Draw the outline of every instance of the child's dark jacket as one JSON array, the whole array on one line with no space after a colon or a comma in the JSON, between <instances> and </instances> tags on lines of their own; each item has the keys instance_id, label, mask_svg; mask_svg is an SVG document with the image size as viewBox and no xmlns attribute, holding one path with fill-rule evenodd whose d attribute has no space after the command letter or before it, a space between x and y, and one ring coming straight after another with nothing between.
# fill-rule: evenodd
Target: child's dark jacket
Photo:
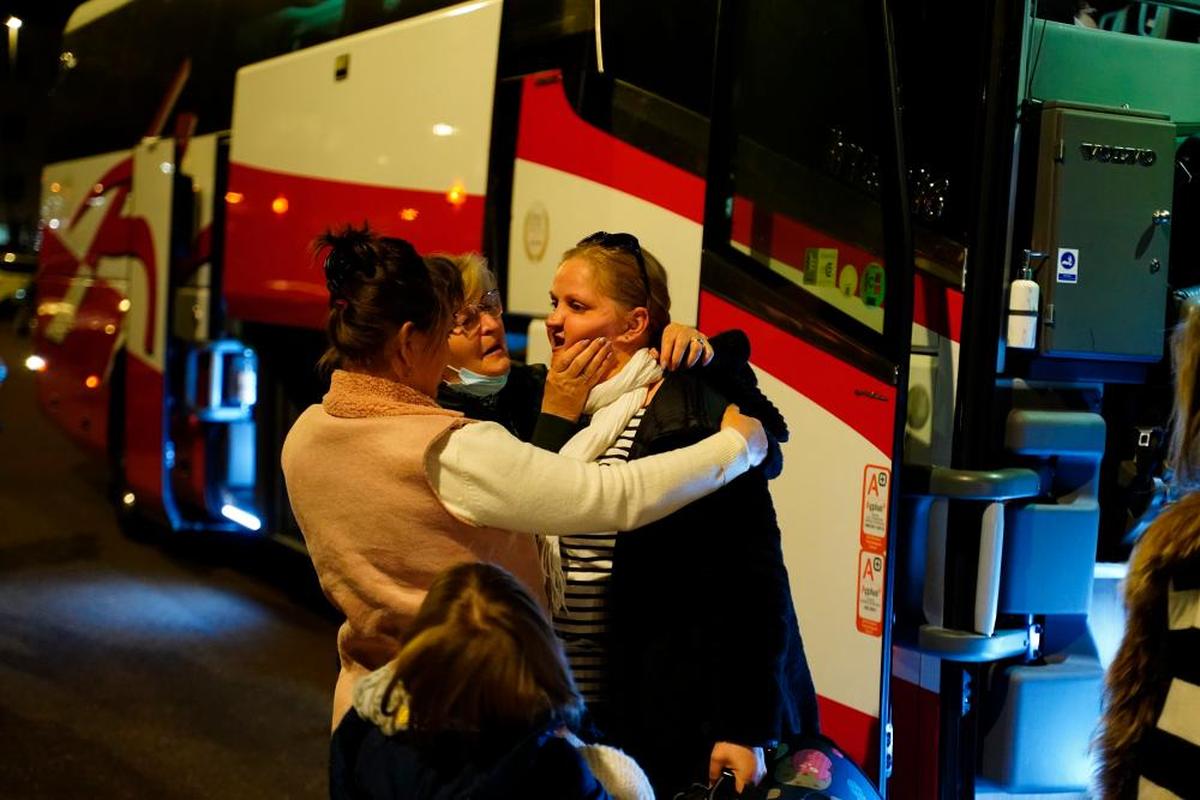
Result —
<instances>
[{"instance_id":1,"label":"child's dark jacket","mask_svg":"<svg viewBox=\"0 0 1200 800\"><path fill-rule=\"evenodd\" d=\"M389 736L351 709L336 729L331 744L330 796L335 800L446 800L461 798L476 800L505 800L518 797L533 800L609 800L609 795L591 773L577 749L548 729L530 732L523 736L486 739L459 733L424 734L412 731L398 731Z\"/></svg>"}]
</instances>

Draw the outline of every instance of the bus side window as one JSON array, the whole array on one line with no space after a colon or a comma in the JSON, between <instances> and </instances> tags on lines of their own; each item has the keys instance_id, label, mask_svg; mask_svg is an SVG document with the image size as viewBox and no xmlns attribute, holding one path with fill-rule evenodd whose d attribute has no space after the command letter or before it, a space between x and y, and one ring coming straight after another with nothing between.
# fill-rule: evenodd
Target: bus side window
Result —
<instances>
[{"instance_id":1,"label":"bus side window","mask_svg":"<svg viewBox=\"0 0 1200 800\"><path fill-rule=\"evenodd\" d=\"M335 0L339 6L345 6L344 20L341 36L369 29L457 4L462 0Z\"/></svg>"},{"instance_id":2,"label":"bus side window","mask_svg":"<svg viewBox=\"0 0 1200 800\"><path fill-rule=\"evenodd\" d=\"M705 175L711 93L712 58L715 41L716 0L667 0L648 4L635 0L606 0L601 7L601 21L603 74L596 74L594 60L579 81L580 91L571 99L584 119L620 139L671 164L701 176Z\"/></svg>"},{"instance_id":3,"label":"bus side window","mask_svg":"<svg viewBox=\"0 0 1200 800\"><path fill-rule=\"evenodd\" d=\"M810 0L765 0L747 15L734 44L732 126L734 130L731 245L797 287L793 294L809 305L814 297L819 314L845 330L883 332L888 271L884 259L883 212L879 200L882 133L877 67L871 55L880 48L863 22L869 11L862 2L827 3Z\"/></svg>"},{"instance_id":4,"label":"bus side window","mask_svg":"<svg viewBox=\"0 0 1200 800\"><path fill-rule=\"evenodd\" d=\"M712 54L715 42L716 0L671 0L667 2L647 3L636 0L606 0L602 6L603 59L605 71L614 78L679 105L705 117L710 116Z\"/></svg>"}]
</instances>

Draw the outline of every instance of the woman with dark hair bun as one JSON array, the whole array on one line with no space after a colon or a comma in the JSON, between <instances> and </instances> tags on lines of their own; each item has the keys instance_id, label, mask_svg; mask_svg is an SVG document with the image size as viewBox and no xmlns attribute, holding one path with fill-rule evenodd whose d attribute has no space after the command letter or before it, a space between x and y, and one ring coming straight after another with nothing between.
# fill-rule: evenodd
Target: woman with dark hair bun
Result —
<instances>
[{"instance_id":1,"label":"woman with dark hair bun","mask_svg":"<svg viewBox=\"0 0 1200 800\"><path fill-rule=\"evenodd\" d=\"M354 680L383 665L396 654L435 574L458 563L481 561L496 562L513 572L540 600L545 598L537 541L526 533L561 534L599 530L630 530L648 524L717 489L762 461L768 445L761 424L728 406L719 431L688 448L625 465L605 467L568 458L520 442L498 423L474 422L434 402L449 353L448 337L461 313L462 287L457 269L442 260L426 261L404 240L377 236L366 229L349 228L317 239L330 293L329 349L321 365L333 369L329 392L300 416L284 441L282 464L290 501L325 593L346 618L337 638L342 667L334 694L334 725L348 711Z\"/></svg>"}]
</instances>

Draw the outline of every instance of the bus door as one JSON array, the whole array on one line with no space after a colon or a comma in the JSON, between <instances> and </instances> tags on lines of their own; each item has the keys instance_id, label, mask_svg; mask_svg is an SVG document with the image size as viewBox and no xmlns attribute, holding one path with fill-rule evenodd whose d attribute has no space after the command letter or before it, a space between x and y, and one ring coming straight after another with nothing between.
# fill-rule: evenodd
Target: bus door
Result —
<instances>
[{"instance_id":1,"label":"bus door","mask_svg":"<svg viewBox=\"0 0 1200 800\"><path fill-rule=\"evenodd\" d=\"M911 322L912 271L889 22L887 4L861 0L836 4L777 0L749 6L725 3L718 27L716 76L705 215L699 322L707 333L738 327L748 333L759 384L787 418L791 438L783 445L784 471L772 486L793 597L820 704L821 727L885 789L889 753L888 720L891 560L896 503L896 468L903 425Z\"/></svg>"},{"instance_id":2,"label":"bus door","mask_svg":"<svg viewBox=\"0 0 1200 800\"><path fill-rule=\"evenodd\" d=\"M159 504L173 526L179 521L170 496L168 475L174 460L166 430L166 398L167 340L165 324L169 299L170 246L176 163L174 140L147 138L132 150L132 183L127 217L133 262L130 268L125 323L126 349L124 385L124 488L148 508Z\"/></svg>"}]
</instances>

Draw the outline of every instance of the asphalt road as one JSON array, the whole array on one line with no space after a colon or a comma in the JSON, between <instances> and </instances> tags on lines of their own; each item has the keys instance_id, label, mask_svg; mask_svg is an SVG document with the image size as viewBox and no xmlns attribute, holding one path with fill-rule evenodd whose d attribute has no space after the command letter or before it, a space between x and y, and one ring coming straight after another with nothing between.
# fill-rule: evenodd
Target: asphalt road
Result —
<instances>
[{"instance_id":1,"label":"asphalt road","mask_svg":"<svg viewBox=\"0 0 1200 800\"><path fill-rule=\"evenodd\" d=\"M133 541L119 532L104 496L105 478L102 460L78 449L35 410L31 375L21 365L29 344L0 319L0 357L9 364L9 377L0 387L0 798L316 798L326 796L329 704L336 672L336 619L315 590L310 568L301 556L248 541L197 540Z\"/></svg>"}]
</instances>

